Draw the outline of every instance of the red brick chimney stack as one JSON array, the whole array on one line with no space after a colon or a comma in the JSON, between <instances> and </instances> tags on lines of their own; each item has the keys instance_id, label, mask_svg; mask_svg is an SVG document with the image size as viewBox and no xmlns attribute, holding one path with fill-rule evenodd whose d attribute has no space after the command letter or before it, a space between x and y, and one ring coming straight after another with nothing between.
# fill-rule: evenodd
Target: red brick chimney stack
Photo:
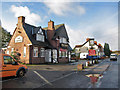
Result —
<instances>
[{"instance_id":1,"label":"red brick chimney stack","mask_svg":"<svg viewBox=\"0 0 120 90\"><path fill-rule=\"evenodd\" d=\"M18 23L25 23L25 17L23 16L19 16L18 19Z\"/></svg>"},{"instance_id":2,"label":"red brick chimney stack","mask_svg":"<svg viewBox=\"0 0 120 90\"><path fill-rule=\"evenodd\" d=\"M48 23L48 30L54 30L54 22L50 20Z\"/></svg>"}]
</instances>

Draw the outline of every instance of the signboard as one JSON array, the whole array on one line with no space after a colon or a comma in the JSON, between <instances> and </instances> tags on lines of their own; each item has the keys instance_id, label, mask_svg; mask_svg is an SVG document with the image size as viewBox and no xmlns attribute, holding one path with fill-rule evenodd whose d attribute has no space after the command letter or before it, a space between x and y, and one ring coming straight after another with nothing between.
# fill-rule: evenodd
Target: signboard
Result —
<instances>
[{"instance_id":1,"label":"signboard","mask_svg":"<svg viewBox=\"0 0 120 90\"><path fill-rule=\"evenodd\" d=\"M93 56L96 55L96 51L92 49L90 49L89 52L89 56Z\"/></svg>"},{"instance_id":2,"label":"signboard","mask_svg":"<svg viewBox=\"0 0 120 90\"><path fill-rule=\"evenodd\" d=\"M68 50L60 48L60 51L64 51L64 52Z\"/></svg>"},{"instance_id":3,"label":"signboard","mask_svg":"<svg viewBox=\"0 0 120 90\"><path fill-rule=\"evenodd\" d=\"M17 36L15 39L15 43L18 43L23 41L23 37L21 36Z\"/></svg>"}]
</instances>

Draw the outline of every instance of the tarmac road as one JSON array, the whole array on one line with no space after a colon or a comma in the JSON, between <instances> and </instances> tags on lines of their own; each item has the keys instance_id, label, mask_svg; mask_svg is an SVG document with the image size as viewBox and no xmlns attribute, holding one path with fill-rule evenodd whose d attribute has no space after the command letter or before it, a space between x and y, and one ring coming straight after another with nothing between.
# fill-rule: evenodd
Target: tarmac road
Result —
<instances>
[{"instance_id":1,"label":"tarmac road","mask_svg":"<svg viewBox=\"0 0 120 90\"><path fill-rule=\"evenodd\" d=\"M105 60L101 63L97 64L93 66L90 66L89 68L82 71L76 71L76 68L77 64L60 65L56 65L56 69L54 64L51 68L48 64L49 68L45 68L42 70L43 68L41 68L46 66L36 66L38 67L33 66L31 67L30 65L30 68L27 74L22 78L17 78L13 77L5 79L2 82L2 88L29 88L33 89L40 88L93 88L93 84L92 86L90 77L88 77L85 75L92 74L103 74L103 78L102 78L98 81L100 82L96 84L95 88L104 88L106 86L106 88L110 88L108 87L114 88L118 88L118 81L117 83L118 76L118 72L117 74L118 68L118 62L114 61L109 61L109 59ZM114 78L108 79L112 76L114 76ZM110 84L107 86L104 84ZM59 68L61 66L60 70Z\"/></svg>"}]
</instances>

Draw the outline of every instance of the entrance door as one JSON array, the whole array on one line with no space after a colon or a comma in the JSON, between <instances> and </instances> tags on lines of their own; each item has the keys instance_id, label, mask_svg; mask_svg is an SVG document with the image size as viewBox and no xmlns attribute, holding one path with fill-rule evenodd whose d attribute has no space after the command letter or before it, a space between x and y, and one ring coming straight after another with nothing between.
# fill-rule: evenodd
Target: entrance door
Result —
<instances>
[{"instance_id":1,"label":"entrance door","mask_svg":"<svg viewBox=\"0 0 120 90\"><path fill-rule=\"evenodd\" d=\"M53 63L58 63L57 58L57 50L55 49L53 49Z\"/></svg>"},{"instance_id":2,"label":"entrance door","mask_svg":"<svg viewBox=\"0 0 120 90\"><path fill-rule=\"evenodd\" d=\"M47 49L46 51L45 49L45 62L52 62L51 59L51 49Z\"/></svg>"}]
</instances>

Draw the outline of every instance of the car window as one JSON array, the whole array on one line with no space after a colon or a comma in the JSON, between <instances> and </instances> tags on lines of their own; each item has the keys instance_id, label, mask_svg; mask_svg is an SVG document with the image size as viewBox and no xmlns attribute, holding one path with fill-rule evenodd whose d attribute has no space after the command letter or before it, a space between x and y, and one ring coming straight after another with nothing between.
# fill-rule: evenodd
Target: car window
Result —
<instances>
[{"instance_id":1,"label":"car window","mask_svg":"<svg viewBox=\"0 0 120 90\"><path fill-rule=\"evenodd\" d=\"M13 60L14 59L9 56L5 56L3 57L4 59L4 64L12 64Z\"/></svg>"}]
</instances>

